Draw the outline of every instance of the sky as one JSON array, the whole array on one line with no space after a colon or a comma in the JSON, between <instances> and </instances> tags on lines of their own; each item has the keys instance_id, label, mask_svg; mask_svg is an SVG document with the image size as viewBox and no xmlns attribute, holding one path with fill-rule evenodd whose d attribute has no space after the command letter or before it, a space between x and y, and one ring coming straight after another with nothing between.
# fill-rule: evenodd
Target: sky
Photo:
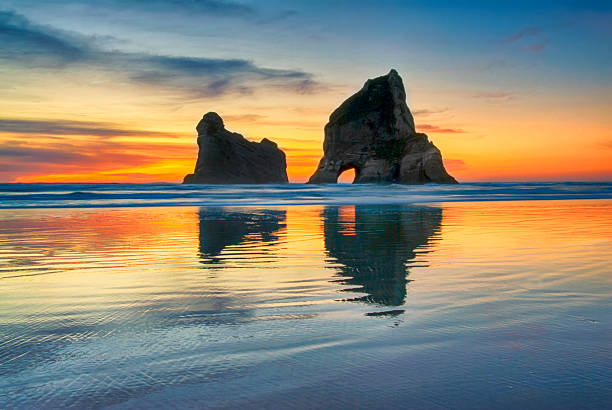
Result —
<instances>
[{"instance_id":1,"label":"sky","mask_svg":"<svg viewBox=\"0 0 612 410\"><path fill-rule=\"evenodd\" d=\"M402 76L418 131L425 132L441 151L448 171L460 181L517 181L612 180L612 3L608 1L379 1L97 0L0 0L0 182L178 182L194 169L197 152L195 126L204 113L214 111L222 116L227 128L251 140L272 139L286 152L290 181L303 183L314 171L322 154L323 128L331 112L368 79L386 74L393 67Z\"/></svg>"}]
</instances>

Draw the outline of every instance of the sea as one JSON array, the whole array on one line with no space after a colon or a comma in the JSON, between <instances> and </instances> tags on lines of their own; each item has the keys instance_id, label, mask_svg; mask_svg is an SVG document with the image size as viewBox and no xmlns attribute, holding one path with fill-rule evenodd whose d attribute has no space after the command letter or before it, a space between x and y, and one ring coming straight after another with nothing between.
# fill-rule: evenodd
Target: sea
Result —
<instances>
[{"instance_id":1,"label":"sea","mask_svg":"<svg viewBox=\"0 0 612 410\"><path fill-rule=\"evenodd\" d=\"M477 409L508 408L603 409L612 406L612 182L565 183L465 183L457 185L306 185L54 184L0 184L0 409L101 408L323 409L398 408L421 409Z\"/></svg>"}]
</instances>

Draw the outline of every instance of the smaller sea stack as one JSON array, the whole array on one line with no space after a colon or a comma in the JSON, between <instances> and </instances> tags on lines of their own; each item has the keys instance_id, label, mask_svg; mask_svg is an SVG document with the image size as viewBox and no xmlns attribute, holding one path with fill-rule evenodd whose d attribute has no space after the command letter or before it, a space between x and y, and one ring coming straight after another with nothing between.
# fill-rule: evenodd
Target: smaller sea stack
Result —
<instances>
[{"instance_id":1,"label":"smaller sea stack","mask_svg":"<svg viewBox=\"0 0 612 410\"><path fill-rule=\"evenodd\" d=\"M183 183L190 184L252 184L275 183L287 183L288 179L286 171L286 158L284 152L278 148L277 144L265 138L258 143L246 140L241 134L231 132L226 130L222 119L216 112L209 112L203 116L196 128L198 135L197 141L199 149L194 173L185 176Z\"/></svg>"}]
</instances>

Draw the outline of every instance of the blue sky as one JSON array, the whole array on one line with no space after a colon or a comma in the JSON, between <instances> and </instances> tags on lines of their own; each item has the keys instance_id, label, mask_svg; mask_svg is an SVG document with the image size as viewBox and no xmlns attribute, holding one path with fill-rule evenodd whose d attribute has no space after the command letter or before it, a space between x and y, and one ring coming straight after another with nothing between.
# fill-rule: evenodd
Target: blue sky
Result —
<instances>
[{"instance_id":1,"label":"blue sky","mask_svg":"<svg viewBox=\"0 0 612 410\"><path fill-rule=\"evenodd\" d=\"M499 129L509 126L502 118L522 117L543 133L548 143L559 133L555 119L576 113L588 126L588 136L595 146L608 146L612 83L612 2L566 1L459 2L453 1L285 1L155 0L119 1L3 0L0 4L0 91L3 101L4 120L45 123L79 120L109 125L109 129L142 127L143 123L126 124L126 113L144 118L139 110L149 109L150 117L168 116L178 126L168 130L152 118L148 131L155 133L186 132L197 119L195 113L212 107L236 118L260 118L288 108L293 112L312 113L302 120L312 133L286 136L287 141L300 138L311 142L316 138L314 126L321 127L331 109L370 78L396 68L404 78L411 108L422 113L424 121L436 111L438 123L424 125L465 130L473 139L492 138L485 143L492 147L510 137L491 135L496 124L478 118L498 119ZM267 128L244 124L253 133L284 137L287 129L270 123ZM462 148L446 134L436 138L456 157L462 156ZM1 131L3 140L22 143L14 129ZM101 99L118 108L114 114L108 107L100 109ZM59 101L58 90L66 86L66 101ZM599 168L584 171L608 175L608 170ZM82 98L82 102L69 104L70 98ZM287 114L293 124L300 118ZM10 173L0 178L9 179L16 177ZM565 154L558 161L572 159ZM44 135L56 133L51 127ZM570 141L570 134L560 139Z\"/></svg>"}]
</instances>

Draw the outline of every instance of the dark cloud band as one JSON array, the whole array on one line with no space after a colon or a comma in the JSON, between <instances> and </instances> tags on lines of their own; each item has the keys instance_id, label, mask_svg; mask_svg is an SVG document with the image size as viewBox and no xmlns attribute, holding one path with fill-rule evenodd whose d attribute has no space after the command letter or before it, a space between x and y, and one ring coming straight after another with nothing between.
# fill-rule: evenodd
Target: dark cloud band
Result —
<instances>
[{"instance_id":1,"label":"dark cloud band","mask_svg":"<svg viewBox=\"0 0 612 410\"><path fill-rule=\"evenodd\" d=\"M261 67L248 60L240 59L221 59L183 56L171 56L106 50L100 47L93 38L58 30L47 26L35 25L19 14L7 11L0 11L0 58L7 64L48 69L69 66L85 67L94 70L104 70L123 77L132 82L165 89L184 97L218 96L229 93L249 93L259 87L267 87L301 93L312 92L320 87L311 74L297 70L289 70Z\"/></svg>"},{"instance_id":2,"label":"dark cloud band","mask_svg":"<svg viewBox=\"0 0 612 410\"><path fill-rule=\"evenodd\" d=\"M171 134L142 130L135 130L122 128L115 124L100 122L72 121L73 120L36 120L14 119L0 119L0 133L25 134L52 135L85 135L99 137L142 136L173 137L177 137Z\"/></svg>"}]
</instances>

